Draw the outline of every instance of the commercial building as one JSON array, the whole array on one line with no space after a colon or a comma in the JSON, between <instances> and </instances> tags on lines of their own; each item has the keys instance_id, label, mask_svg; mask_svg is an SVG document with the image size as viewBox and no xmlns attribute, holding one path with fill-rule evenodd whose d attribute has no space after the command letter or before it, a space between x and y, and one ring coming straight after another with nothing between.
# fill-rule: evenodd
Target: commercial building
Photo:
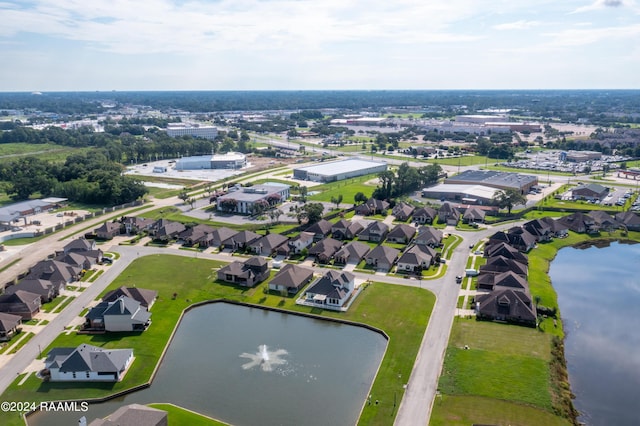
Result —
<instances>
[{"instance_id":1,"label":"commercial building","mask_svg":"<svg viewBox=\"0 0 640 426\"><path fill-rule=\"evenodd\" d=\"M214 140L217 136L218 132L216 127L212 126L187 125L180 123L174 124L170 123L168 127L165 130L169 136L174 137L178 137L187 135L190 136L212 140Z\"/></svg>"},{"instance_id":2,"label":"commercial building","mask_svg":"<svg viewBox=\"0 0 640 426\"><path fill-rule=\"evenodd\" d=\"M66 198L60 198L51 197L42 199L24 201L8 205L0 208L0 230L11 226L11 221L16 221L27 216L42 213L62 206L67 200ZM23 220L26 224L26 219Z\"/></svg>"},{"instance_id":3,"label":"commercial building","mask_svg":"<svg viewBox=\"0 0 640 426\"><path fill-rule=\"evenodd\" d=\"M480 185L500 189L517 189L523 194L529 193L530 189L538 184L538 177L531 175L525 175L516 173L492 171L488 170L468 170L445 180L445 184L474 185Z\"/></svg>"},{"instance_id":4,"label":"commercial building","mask_svg":"<svg viewBox=\"0 0 640 426\"><path fill-rule=\"evenodd\" d=\"M467 204L478 204L482 205L491 204L494 196L498 189L482 185L445 184L440 184L435 186L422 189L422 197L429 198L442 200L455 201Z\"/></svg>"},{"instance_id":5,"label":"commercial building","mask_svg":"<svg viewBox=\"0 0 640 426\"><path fill-rule=\"evenodd\" d=\"M255 212L254 206L259 203L266 208L276 205L289 198L290 194L290 186L278 183L265 183L267 184L256 185L249 187L231 188L230 192L217 198L217 210L225 212L247 214L251 214Z\"/></svg>"},{"instance_id":6,"label":"commercial building","mask_svg":"<svg viewBox=\"0 0 640 426\"><path fill-rule=\"evenodd\" d=\"M211 169L239 169L246 166L246 157L244 154L231 152L223 155L210 155L198 156L182 157L177 161L175 166L176 170L188 170Z\"/></svg>"},{"instance_id":7,"label":"commercial building","mask_svg":"<svg viewBox=\"0 0 640 426\"><path fill-rule=\"evenodd\" d=\"M293 177L297 179L314 181L319 182L333 182L373 173L378 173L387 170L387 162L372 161L357 159L348 159L340 161L329 162L316 165L298 168L293 170Z\"/></svg>"},{"instance_id":8,"label":"commercial building","mask_svg":"<svg viewBox=\"0 0 640 426\"><path fill-rule=\"evenodd\" d=\"M595 151L579 151L571 150L569 151L560 153L560 161L575 162L583 162L595 160L600 160L602 157L602 153Z\"/></svg>"}]
</instances>

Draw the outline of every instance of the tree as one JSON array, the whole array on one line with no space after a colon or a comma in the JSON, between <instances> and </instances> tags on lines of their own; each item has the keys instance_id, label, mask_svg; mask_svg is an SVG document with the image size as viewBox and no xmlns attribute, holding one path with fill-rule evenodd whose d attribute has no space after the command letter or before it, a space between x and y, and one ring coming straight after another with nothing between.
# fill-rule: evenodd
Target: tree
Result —
<instances>
[{"instance_id":1,"label":"tree","mask_svg":"<svg viewBox=\"0 0 640 426\"><path fill-rule=\"evenodd\" d=\"M300 186L300 201L304 203L306 203L307 199L308 189L306 186Z\"/></svg>"},{"instance_id":2,"label":"tree","mask_svg":"<svg viewBox=\"0 0 640 426\"><path fill-rule=\"evenodd\" d=\"M344 195L340 194L339 195L335 197L333 195L331 198L331 202L335 204L336 204L336 208L339 208L339 204L343 201L343 196Z\"/></svg>"},{"instance_id":3,"label":"tree","mask_svg":"<svg viewBox=\"0 0 640 426\"><path fill-rule=\"evenodd\" d=\"M278 209L271 209L267 213L272 222L272 225L276 225L275 224L280 216L284 214L282 210Z\"/></svg>"},{"instance_id":4,"label":"tree","mask_svg":"<svg viewBox=\"0 0 640 426\"><path fill-rule=\"evenodd\" d=\"M500 190L496 192L493 198L494 203L500 208L508 208L509 216L514 205L522 204L526 204L526 197L520 193L519 189L511 188L507 188L509 189Z\"/></svg>"},{"instance_id":5,"label":"tree","mask_svg":"<svg viewBox=\"0 0 640 426\"><path fill-rule=\"evenodd\" d=\"M322 218L322 214L324 210L324 206L320 203L308 203L303 206L298 212L297 216L299 223L306 219L307 223L311 224L317 222Z\"/></svg>"},{"instance_id":6,"label":"tree","mask_svg":"<svg viewBox=\"0 0 640 426\"><path fill-rule=\"evenodd\" d=\"M366 202L368 199L366 195L362 192L357 192L354 196L354 201L356 205L359 204Z\"/></svg>"},{"instance_id":7,"label":"tree","mask_svg":"<svg viewBox=\"0 0 640 426\"><path fill-rule=\"evenodd\" d=\"M189 194L185 191L183 191L179 193L178 198L181 199L186 205L186 203L189 198Z\"/></svg>"}]
</instances>

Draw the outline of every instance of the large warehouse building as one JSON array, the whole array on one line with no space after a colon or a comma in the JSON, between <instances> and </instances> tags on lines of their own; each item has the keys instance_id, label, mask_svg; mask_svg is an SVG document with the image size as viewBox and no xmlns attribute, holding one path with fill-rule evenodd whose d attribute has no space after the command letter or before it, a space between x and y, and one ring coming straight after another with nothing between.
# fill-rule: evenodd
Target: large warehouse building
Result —
<instances>
[{"instance_id":1,"label":"large warehouse building","mask_svg":"<svg viewBox=\"0 0 640 426\"><path fill-rule=\"evenodd\" d=\"M442 184L422 189L422 197L427 198L460 202L466 204L470 204L485 205L492 204L495 193L499 191L498 189L483 185Z\"/></svg>"},{"instance_id":2,"label":"large warehouse building","mask_svg":"<svg viewBox=\"0 0 640 426\"><path fill-rule=\"evenodd\" d=\"M373 173L378 173L387 170L387 162L372 161L357 159L348 159L340 161L329 162L316 165L298 168L293 170L293 177L296 179L307 180L319 182L333 182Z\"/></svg>"},{"instance_id":3,"label":"large warehouse building","mask_svg":"<svg viewBox=\"0 0 640 426\"><path fill-rule=\"evenodd\" d=\"M476 185L481 185L499 189L517 189L523 194L528 193L532 188L538 184L538 177L531 175L525 175L517 173L503 172L484 170L468 170L445 180L445 184Z\"/></svg>"},{"instance_id":4,"label":"large warehouse building","mask_svg":"<svg viewBox=\"0 0 640 426\"><path fill-rule=\"evenodd\" d=\"M176 162L175 170L189 170L212 169L239 169L246 166L246 156L241 153L229 153L222 155L212 155L183 157Z\"/></svg>"}]
</instances>

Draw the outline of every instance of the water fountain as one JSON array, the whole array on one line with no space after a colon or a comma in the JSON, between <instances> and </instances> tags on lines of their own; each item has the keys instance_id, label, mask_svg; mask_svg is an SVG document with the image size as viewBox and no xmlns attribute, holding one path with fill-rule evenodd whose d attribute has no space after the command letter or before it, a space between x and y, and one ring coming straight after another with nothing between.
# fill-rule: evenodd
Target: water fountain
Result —
<instances>
[{"instance_id":1,"label":"water fountain","mask_svg":"<svg viewBox=\"0 0 640 426\"><path fill-rule=\"evenodd\" d=\"M244 352L238 356L249 359L250 361L242 365L242 368L246 370L258 366L264 371L267 372L273 371L273 366L286 364L286 360L280 357L289 353L283 349L279 349L275 351L269 351L267 345L263 344L258 347L258 352L253 354Z\"/></svg>"}]
</instances>

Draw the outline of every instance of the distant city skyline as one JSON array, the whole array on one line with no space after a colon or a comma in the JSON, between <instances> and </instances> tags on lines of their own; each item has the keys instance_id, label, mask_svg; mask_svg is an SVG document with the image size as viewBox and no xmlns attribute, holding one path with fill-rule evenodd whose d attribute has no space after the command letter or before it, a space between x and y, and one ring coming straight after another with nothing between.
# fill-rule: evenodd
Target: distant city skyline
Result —
<instances>
[{"instance_id":1,"label":"distant city skyline","mask_svg":"<svg viewBox=\"0 0 640 426\"><path fill-rule=\"evenodd\" d=\"M392 2L376 0L128 0L6 0L0 3L0 54L4 62L0 68L0 91L187 90L268 90L529 89L640 89L640 0L519 0L401 0Z\"/></svg>"}]
</instances>

